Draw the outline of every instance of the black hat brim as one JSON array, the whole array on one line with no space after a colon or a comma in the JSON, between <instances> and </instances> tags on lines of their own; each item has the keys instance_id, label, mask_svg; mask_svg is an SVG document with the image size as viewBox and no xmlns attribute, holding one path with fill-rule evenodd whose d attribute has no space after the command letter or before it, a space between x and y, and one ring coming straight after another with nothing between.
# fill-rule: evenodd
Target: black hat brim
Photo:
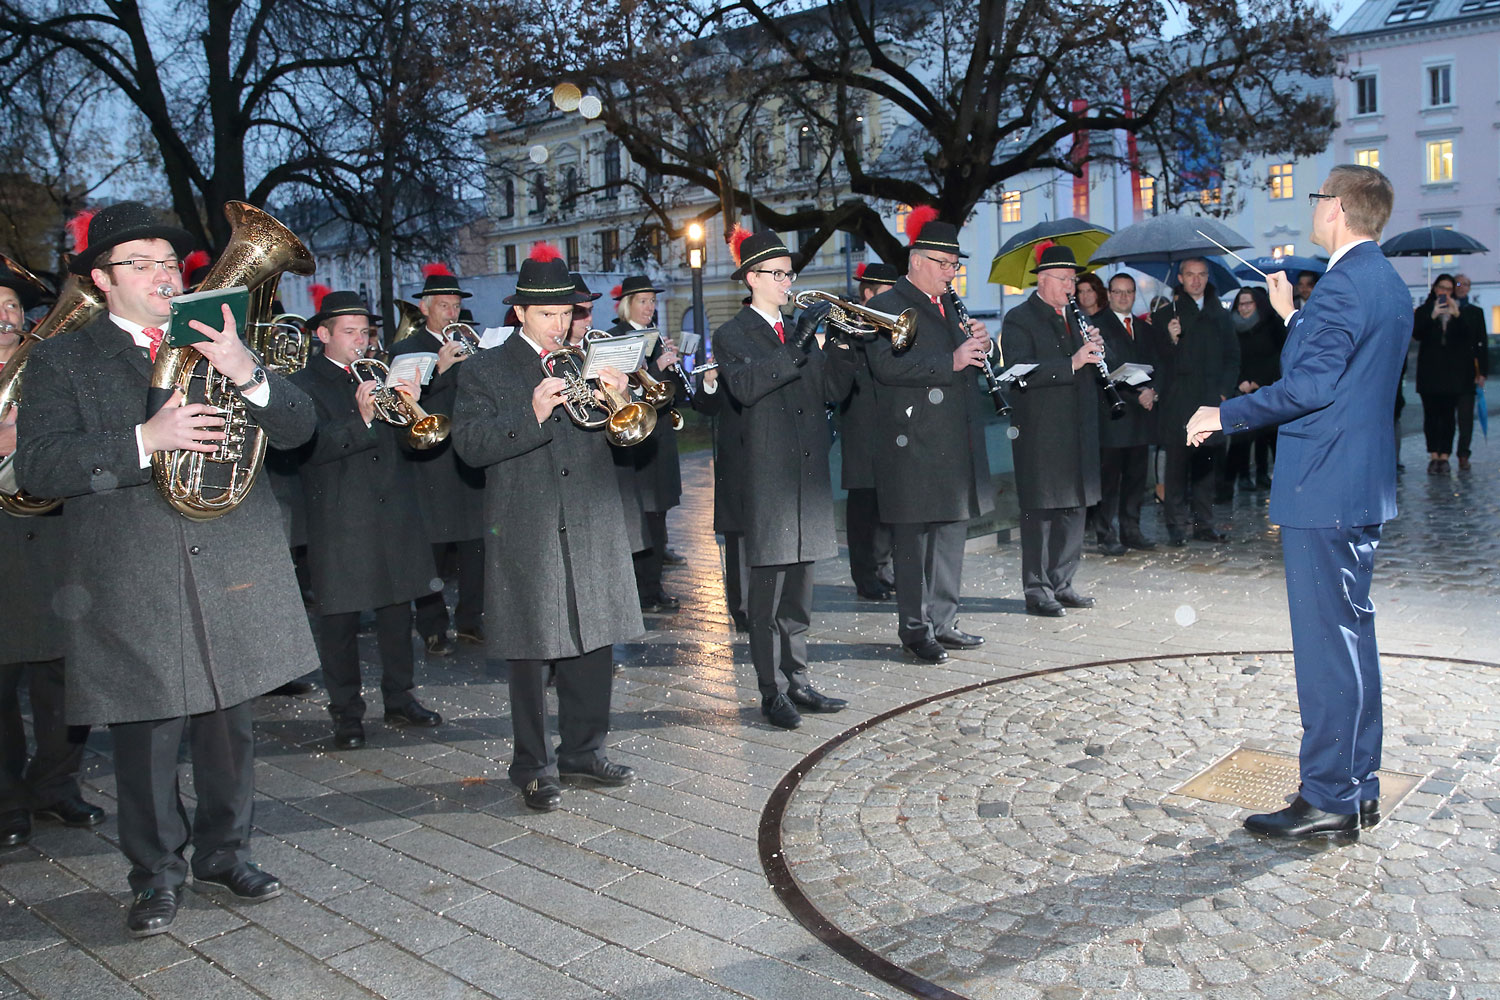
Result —
<instances>
[{"instance_id":1,"label":"black hat brim","mask_svg":"<svg viewBox=\"0 0 1500 1000\"><path fill-rule=\"evenodd\" d=\"M1035 267L1029 272L1033 274L1038 274L1043 271L1067 268L1071 269L1077 274L1085 272L1090 269L1087 265L1071 262L1058 262L1047 265Z\"/></svg>"},{"instance_id":2,"label":"black hat brim","mask_svg":"<svg viewBox=\"0 0 1500 1000\"><path fill-rule=\"evenodd\" d=\"M474 293L455 287L447 289L442 288L428 289L424 289L413 294L412 298L423 298L438 295L455 295L462 299L473 297Z\"/></svg>"},{"instance_id":3,"label":"black hat brim","mask_svg":"<svg viewBox=\"0 0 1500 1000\"><path fill-rule=\"evenodd\" d=\"M381 317L372 311L366 310L340 309L315 314L307 320L305 329L310 332L314 331L327 320L345 315L363 315L370 319L373 325L381 324Z\"/></svg>"},{"instance_id":4,"label":"black hat brim","mask_svg":"<svg viewBox=\"0 0 1500 1000\"><path fill-rule=\"evenodd\" d=\"M599 297L598 293L581 293L570 287L568 291L555 293L547 292L530 294L519 291L503 299L501 304L526 307L544 305L574 305L590 302Z\"/></svg>"},{"instance_id":5,"label":"black hat brim","mask_svg":"<svg viewBox=\"0 0 1500 1000\"><path fill-rule=\"evenodd\" d=\"M147 225L128 227L114 233L106 240L90 245L71 259L68 269L74 274L87 277L96 265L98 257L118 245L135 240L150 239L163 239L170 243L180 260L193 250L194 238L181 228L160 223L153 223Z\"/></svg>"}]
</instances>

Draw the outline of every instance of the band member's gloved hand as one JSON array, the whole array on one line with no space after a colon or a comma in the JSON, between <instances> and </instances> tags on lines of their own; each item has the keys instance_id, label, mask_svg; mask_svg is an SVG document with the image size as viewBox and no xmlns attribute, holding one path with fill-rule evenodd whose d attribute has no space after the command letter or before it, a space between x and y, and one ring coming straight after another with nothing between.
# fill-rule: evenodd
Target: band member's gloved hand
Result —
<instances>
[{"instance_id":1,"label":"band member's gloved hand","mask_svg":"<svg viewBox=\"0 0 1500 1000\"><path fill-rule=\"evenodd\" d=\"M819 301L803 310L796 323L793 342L797 346L799 356L795 363L800 366L805 363L807 355L811 351L817 332L831 310L831 302Z\"/></svg>"}]
</instances>

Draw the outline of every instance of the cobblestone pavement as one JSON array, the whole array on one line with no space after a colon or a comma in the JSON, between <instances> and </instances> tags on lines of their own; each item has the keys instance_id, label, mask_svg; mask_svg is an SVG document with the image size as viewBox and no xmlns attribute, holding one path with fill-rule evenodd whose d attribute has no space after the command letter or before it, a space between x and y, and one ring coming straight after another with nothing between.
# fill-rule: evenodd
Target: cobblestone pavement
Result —
<instances>
[{"instance_id":1,"label":"cobblestone pavement","mask_svg":"<svg viewBox=\"0 0 1500 1000\"><path fill-rule=\"evenodd\" d=\"M603 792L567 790L561 812L530 814L504 778L510 732L503 668L471 650L419 670L420 696L447 720L426 734L386 729L374 704L366 749L336 753L320 698L263 699L257 709L257 859L288 886L282 899L246 907L191 893L171 933L139 943L124 938L125 883L113 819L95 832L40 825L30 845L0 856L0 997L465 997L550 998L899 997L907 995L835 953L793 919L769 886L757 850L758 821L772 789L809 754L847 729L922 698L1043 668L1119 658L1134 662L985 687L873 725L825 765L860 770L829 788L816 770L791 803L789 850L829 851L796 867L808 887L827 885L829 912L911 967L940 976L945 961L971 996L1134 997L1193 991L1225 1000L1263 995L1465 997L1500 996L1495 887L1495 680L1486 670L1441 664L1441 656L1499 661L1500 451L1480 443L1473 472L1427 478L1419 438L1406 439L1401 519L1388 526L1378 560L1375 598L1392 680L1392 758L1427 782L1356 848L1275 850L1237 834L1233 809L1166 794L1247 728L1262 747L1296 750L1285 659L1227 655L1290 647L1277 541L1259 493L1220 508L1234 541L1085 562L1078 582L1101 600L1098 609L1051 621L1022 615L1016 545L978 546L966 557L964 627L989 641L937 667L916 666L898 655L893 607L858 601L840 561L818 566L812 654L818 687L852 702L843 714L811 717L791 734L763 724L743 642L728 625L713 534L706 459L685 461L686 502L671 518L673 545L689 559L667 579L685 607L618 651L612 756L640 770L635 785ZM115 812L107 734L92 735L86 794ZM811 875L846 858L855 867L825 879ZM807 841L808 828L839 835Z\"/></svg>"}]
</instances>

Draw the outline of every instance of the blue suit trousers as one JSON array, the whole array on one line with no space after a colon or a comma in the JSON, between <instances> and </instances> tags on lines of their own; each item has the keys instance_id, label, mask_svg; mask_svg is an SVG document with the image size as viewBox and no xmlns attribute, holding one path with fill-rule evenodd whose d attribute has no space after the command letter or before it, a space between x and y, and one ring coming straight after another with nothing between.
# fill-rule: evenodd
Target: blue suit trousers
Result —
<instances>
[{"instance_id":1,"label":"blue suit trousers","mask_svg":"<svg viewBox=\"0 0 1500 1000\"><path fill-rule=\"evenodd\" d=\"M1314 807L1347 815L1358 811L1360 801L1377 798L1382 739L1381 677L1370 593L1375 551L1380 537L1381 525L1341 528L1281 528L1300 714L1304 732L1300 752L1301 796Z\"/></svg>"}]
</instances>

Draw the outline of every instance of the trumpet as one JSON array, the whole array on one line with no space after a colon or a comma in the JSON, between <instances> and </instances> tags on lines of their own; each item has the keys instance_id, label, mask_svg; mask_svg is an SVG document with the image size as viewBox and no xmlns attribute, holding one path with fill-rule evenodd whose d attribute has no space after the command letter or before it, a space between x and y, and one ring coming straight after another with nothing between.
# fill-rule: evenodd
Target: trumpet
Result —
<instances>
[{"instance_id":1,"label":"trumpet","mask_svg":"<svg viewBox=\"0 0 1500 1000\"><path fill-rule=\"evenodd\" d=\"M449 341L459 341L462 346L459 352L460 357L471 357L480 350L480 335L468 324L461 321L456 321L443 326L442 333L445 339Z\"/></svg>"},{"instance_id":2,"label":"trumpet","mask_svg":"<svg viewBox=\"0 0 1500 1000\"><path fill-rule=\"evenodd\" d=\"M916 308L908 308L897 316L850 302L826 291L809 289L794 293L793 300L796 307L805 309L820 301L829 303L831 307L828 316L829 324L845 334L862 338L872 337L880 328L889 331L893 349L901 352L910 346L916 332L917 312Z\"/></svg>"},{"instance_id":3,"label":"trumpet","mask_svg":"<svg viewBox=\"0 0 1500 1000\"><path fill-rule=\"evenodd\" d=\"M429 414L402 390L385 385L389 374L389 366L375 358L359 358L350 363L350 370L360 382L373 381L377 384L372 398L378 418L394 426L410 428L408 439L411 448L421 450L432 448L448 438L451 427L450 417L440 414Z\"/></svg>"},{"instance_id":4,"label":"trumpet","mask_svg":"<svg viewBox=\"0 0 1500 1000\"><path fill-rule=\"evenodd\" d=\"M550 351L541 358L541 365L547 376L563 379L563 405L570 419L578 426L585 429L604 428L610 443L623 447L639 444L648 438L654 429L657 421L656 410L646 403L629 399L602 381L598 382L597 389L603 400L596 397L594 383L582 377L584 353L580 348L565 347Z\"/></svg>"}]
</instances>

